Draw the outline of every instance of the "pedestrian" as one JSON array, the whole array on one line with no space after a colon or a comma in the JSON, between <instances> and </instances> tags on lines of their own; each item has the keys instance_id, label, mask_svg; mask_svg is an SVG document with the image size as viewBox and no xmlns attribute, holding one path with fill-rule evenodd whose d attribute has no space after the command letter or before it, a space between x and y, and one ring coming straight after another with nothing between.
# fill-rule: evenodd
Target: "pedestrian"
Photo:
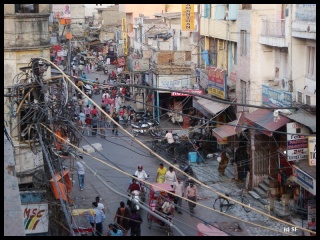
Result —
<instances>
[{"instance_id":1,"label":"pedestrian","mask_svg":"<svg viewBox=\"0 0 320 240\"><path fill-rule=\"evenodd\" d=\"M85 167L83 165L80 161L77 161L76 164L78 177L79 187L81 191L83 190L84 186L85 171ZM81 159L83 159L83 157L81 156L78 157Z\"/></svg>"},{"instance_id":2,"label":"pedestrian","mask_svg":"<svg viewBox=\"0 0 320 240\"><path fill-rule=\"evenodd\" d=\"M86 73L84 71L81 76L82 79L86 79L87 77L86 78Z\"/></svg>"},{"instance_id":3,"label":"pedestrian","mask_svg":"<svg viewBox=\"0 0 320 240\"><path fill-rule=\"evenodd\" d=\"M163 163L160 163L159 166L158 170L157 168L156 182L159 183L164 183L165 179L165 175L167 171L167 169L168 168L164 167Z\"/></svg>"},{"instance_id":4,"label":"pedestrian","mask_svg":"<svg viewBox=\"0 0 320 240\"><path fill-rule=\"evenodd\" d=\"M81 63L78 68L78 76L81 76L83 72L83 66Z\"/></svg>"},{"instance_id":5,"label":"pedestrian","mask_svg":"<svg viewBox=\"0 0 320 240\"><path fill-rule=\"evenodd\" d=\"M90 113L91 113L92 107L93 105L91 99L89 97L88 102L88 104L90 109Z\"/></svg>"},{"instance_id":6,"label":"pedestrian","mask_svg":"<svg viewBox=\"0 0 320 240\"><path fill-rule=\"evenodd\" d=\"M77 69L78 69L76 65L74 63L72 67L73 73L73 75L76 75L78 71Z\"/></svg>"},{"instance_id":7,"label":"pedestrian","mask_svg":"<svg viewBox=\"0 0 320 240\"><path fill-rule=\"evenodd\" d=\"M221 162L220 160L218 168L219 176L224 176L225 170L228 164L229 160L226 153L226 150L223 150L221 156Z\"/></svg>"},{"instance_id":8,"label":"pedestrian","mask_svg":"<svg viewBox=\"0 0 320 240\"><path fill-rule=\"evenodd\" d=\"M110 114L113 115L115 103L115 100L114 99L110 97L108 100L110 106L109 107Z\"/></svg>"},{"instance_id":9,"label":"pedestrian","mask_svg":"<svg viewBox=\"0 0 320 240\"><path fill-rule=\"evenodd\" d=\"M113 122L113 126L112 133L115 133L115 135L118 135L118 125L114 123ZM116 121L119 125L119 117L117 113L118 112L114 112L112 117L114 121Z\"/></svg>"},{"instance_id":10,"label":"pedestrian","mask_svg":"<svg viewBox=\"0 0 320 240\"><path fill-rule=\"evenodd\" d=\"M122 104L126 103L125 102L126 88L124 87L123 86L121 91L122 97L121 95L122 99Z\"/></svg>"},{"instance_id":11,"label":"pedestrian","mask_svg":"<svg viewBox=\"0 0 320 240\"><path fill-rule=\"evenodd\" d=\"M100 106L102 110L106 112L106 104L104 99L103 98ZM102 114L101 113L101 115L102 115Z\"/></svg>"},{"instance_id":12,"label":"pedestrian","mask_svg":"<svg viewBox=\"0 0 320 240\"><path fill-rule=\"evenodd\" d=\"M121 229L118 229L116 225L111 223L108 226L109 228L107 232L107 236L123 236L124 234Z\"/></svg>"},{"instance_id":13,"label":"pedestrian","mask_svg":"<svg viewBox=\"0 0 320 240\"><path fill-rule=\"evenodd\" d=\"M91 64L91 72L93 73L95 70L95 64L96 66L95 61L92 61Z\"/></svg>"},{"instance_id":14,"label":"pedestrian","mask_svg":"<svg viewBox=\"0 0 320 240\"><path fill-rule=\"evenodd\" d=\"M89 113L88 115L87 113L85 121L87 130L88 136L90 136L90 133L89 129L91 128L91 124L92 120Z\"/></svg>"},{"instance_id":15,"label":"pedestrian","mask_svg":"<svg viewBox=\"0 0 320 240\"><path fill-rule=\"evenodd\" d=\"M78 99L79 110L82 111L83 101L81 96L79 96Z\"/></svg>"},{"instance_id":16,"label":"pedestrian","mask_svg":"<svg viewBox=\"0 0 320 240\"><path fill-rule=\"evenodd\" d=\"M91 122L92 132L92 136L96 136L97 132L99 118L98 117L96 114L94 114L92 119Z\"/></svg>"},{"instance_id":17,"label":"pedestrian","mask_svg":"<svg viewBox=\"0 0 320 240\"><path fill-rule=\"evenodd\" d=\"M83 90L83 82L80 80L78 80L77 86L82 92ZM84 73L84 75L85 75L85 74ZM83 75L82 76L83 78Z\"/></svg>"},{"instance_id":18,"label":"pedestrian","mask_svg":"<svg viewBox=\"0 0 320 240\"><path fill-rule=\"evenodd\" d=\"M72 99L73 104L74 103L78 102L78 100L76 94L74 92Z\"/></svg>"},{"instance_id":19,"label":"pedestrian","mask_svg":"<svg viewBox=\"0 0 320 240\"><path fill-rule=\"evenodd\" d=\"M194 145L194 147L197 152L197 161L196 159L197 164L200 164L200 161L203 161L204 157L203 154L202 141L203 137L201 135L200 137L196 142Z\"/></svg>"},{"instance_id":20,"label":"pedestrian","mask_svg":"<svg viewBox=\"0 0 320 240\"><path fill-rule=\"evenodd\" d=\"M121 104L121 98L118 94L115 99L115 110L118 114L119 112L119 111Z\"/></svg>"},{"instance_id":21,"label":"pedestrian","mask_svg":"<svg viewBox=\"0 0 320 240\"><path fill-rule=\"evenodd\" d=\"M93 107L90 113L91 115L92 116L97 115L98 116L99 115L98 112L99 114L98 110L97 110L95 105L93 105Z\"/></svg>"},{"instance_id":22,"label":"pedestrian","mask_svg":"<svg viewBox=\"0 0 320 240\"><path fill-rule=\"evenodd\" d=\"M121 200L120 205L117 209L116 213L114 217L114 222L116 222L125 229L128 230L129 228L129 221L131 216L129 208L124 205L126 204L122 201Z\"/></svg>"},{"instance_id":23,"label":"pedestrian","mask_svg":"<svg viewBox=\"0 0 320 240\"><path fill-rule=\"evenodd\" d=\"M174 190L176 195L179 195L174 197L175 209L176 210L177 210L179 214L182 214L181 208L182 204L182 197L184 197L184 191L185 193L184 186L184 185L182 181L181 182L181 177L178 177L177 180L177 182L174 182L173 187Z\"/></svg>"},{"instance_id":24,"label":"pedestrian","mask_svg":"<svg viewBox=\"0 0 320 240\"><path fill-rule=\"evenodd\" d=\"M86 65L86 69L87 73L90 73L90 64L88 62Z\"/></svg>"},{"instance_id":25,"label":"pedestrian","mask_svg":"<svg viewBox=\"0 0 320 240\"><path fill-rule=\"evenodd\" d=\"M105 131L107 118L105 118L107 117L103 114L102 113L99 119L99 126L101 138L105 138Z\"/></svg>"},{"instance_id":26,"label":"pedestrian","mask_svg":"<svg viewBox=\"0 0 320 240\"><path fill-rule=\"evenodd\" d=\"M91 114L91 110L89 106L89 104L87 104L84 110L84 114L86 115L90 114L89 115Z\"/></svg>"},{"instance_id":27,"label":"pedestrian","mask_svg":"<svg viewBox=\"0 0 320 240\"><path fill-rule=\"evenodd\" d=\"M168 145L169 145L167 149L166 150L166 151L170 151L170 152L174 153L174 141L175 143L172 132L171 130L168 131L167 129L165 137L167 140Z\"/></svg>"},{"instance_id":28,"label":"pedestrian","mask_svg":"<svg viewBox=\"0 0 320 240\"><path fill-rule=\"evenodd\" d=\"M167 171L165 175L165 179L164 183L169 183L173 189L174 183L175 182L177 182L177 179L176 174L173 167L171 166L170 166L168 171Z\"/></svg>"},{"instance_id":29,"label":"pedestrian","mask_svg":"<svg viewBox=\"0 0 320 240\"><path fill-rule=\"evenodd\" d=\"M92 236L102 236L103 230L103 223L106 218L105 214L100 209L99 211L97 202L92 202L92 206L94 210L95 214L93 217L90 213L88 216L88 220L91 226L95 228L95 230L92 234Z\"/></svg>"},{"instance_id":30,"label":"pedestrian","mask_svg":"<svg viewBox=\"0 0 320 240\"><path fill-rule=\"evenodd\" d=\"M129 223L130 231L130 235L133 236L141 236L141 225L143 221L140 215L138 214L136 209L134 207L131 211L131 215Z\"/></svg>"},{"instance_id":31,"label":"pedestrian","mask_svg":"<svg viewBox=\"0 0 320 240\"><path fill-rule=\"evenodd\" d=\"M105 208L103 204L101 202L100 204L100 199L101 199L98 195L96 198L96 201L98 205L98 209L101 210L105 215Z\"/></svg>"},{"instance_id":32,"label":"pedestrian","mask_svg":"<svg viewBox=\"0 0 320 240\"><path fill-rule=\"evenodd\" d=\"M190 212L190 216L194 216L191 214L194 214L194 208L196 207L196 203L192 203L195 202L196 202L198 195L198 190L196 186L195 186L193 181L189 181L189 185L186 190L186 195L189 201L190 200L194 202L192 202L188 201L189 210Z\"/></svg>"}]
</instances>

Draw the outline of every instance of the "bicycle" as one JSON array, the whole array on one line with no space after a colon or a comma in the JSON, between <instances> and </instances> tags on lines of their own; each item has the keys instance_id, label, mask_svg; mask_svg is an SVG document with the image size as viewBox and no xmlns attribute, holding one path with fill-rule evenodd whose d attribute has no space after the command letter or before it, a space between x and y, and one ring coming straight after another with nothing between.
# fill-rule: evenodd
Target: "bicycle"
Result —
<instances>
[{"instance_id":1,"label":"bicycle","mask_svg":"<svg viewBox=\"0 0 320 240\"><path fill-rule=\"evenodd\" d=\"M213 208L216 210L219 210L224 213L230 208L230 209L234 207L235 204L234 203L230 203L229 200L223 197L219 196L220 197L216 198L213 204ZM251 205L250 201L248 199L244 194L243 196L243 189L240 190L240 191L235 194L227 193L224 194L228 197L233 196L237 196L238 198L241 202L242 203L250 207ZM243 206L242 206L243 208L247 213L251 211L251 209L247 207Z\"/></svg>"}]
</instances>

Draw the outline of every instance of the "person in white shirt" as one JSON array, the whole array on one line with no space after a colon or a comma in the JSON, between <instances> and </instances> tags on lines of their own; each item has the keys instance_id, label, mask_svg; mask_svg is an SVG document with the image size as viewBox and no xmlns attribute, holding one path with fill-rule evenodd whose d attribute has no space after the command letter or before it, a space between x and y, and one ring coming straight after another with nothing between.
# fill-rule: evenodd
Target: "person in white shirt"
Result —
<instances>
[{"instance_id":1,"label":"person in white shirt","mask_svg":"<svg viewBox=\"0 0 320 240\"><path fill-rule=\"evenodd\" d=\"M100 198L98 195L96 198L96 201L98 205L98 209L102 211L104 214L105 212L105 208L103 204L101 203L100 202Z\"/></svg>"},{"instance_id":2,"label":"person in white shirt","mask_svg":"<svg viewBox=\"0 0 320 240\"><path fill-rule=\"evenodd\" d=\"M176 210L177 210L179 214L182 214L181 209L182 201L182 197L184 197L184 193L185 191L183 182L181 181L181 177L177 177L177 182L174 182L173 187L174 190L176 195L179 195L179 197L177 196L174 197L175 209ZM178 204L179 208L176 207Z\"/></svg>"},{"instance_id":3,"label":"person in white shirt","mask_svg":"<svg viewBox=\"0 0 320 240\"><path fill-rule=\"evenodd\" d=\"M84 185L85 172L85 168L82 163L81 164L78 160L76 163L76 164L78 176L79 187L82 192ZM83 159L83 157L81 156L78 157L81 159Z\"/></svg>"},{"instance_id":4,"label":"person in white shirt","mask_svg":"<svg viewBox=\"0 0 320 240\"><path fill-rule=\"evenodd\" d=\"M173 207L174 207L174 205L172 201L172 199L168 198L168 201L165 201L162 206L162 212L167 215L171 215Z\"/></svg>"},{"instance_id":5,"label":"person in white shirt","mask_svg":"<svg viewBox=\"0 0 320 240\"><path fill-rule=\"evenodd\" d=\"M167 171L165 175L165 179L164 183L169 183L173 189L174 183L175 182L177 182L177 179L176 174L172 166L170 166L168 171Z\"/></svg>"},{"instance_id":6,"label":"person in white shirt","mask_svg":"<svg viewBox=\"0 0 320 240\"><path fill-rule=\"evenodd\" d=\"M143 167L141 164L140 166L139 164L138 169L135 173L134 175L138 177L137 178L140 180L144 180L143 181L147 179L148 177L147 173L146 173L144 169L143 171Z\"/></svg>"},{"instance_id":7,"label":"person in white shirt","mask_svg":"<svg viewBox=\"0 0 320 240\"><path fill-rule=\"evenodd\" d=\"M168 143L170 144L174 143L174 139L172 133L172 131L167 131L166 136L165 134L165 138L166 138Z\"/></svg>"},{"instance_id":8,"label":"person in white shirt","mask_svg":"<svg viewBox=\"0 0 320 240\"><path fill-rule=\"evenodd\" d=\"M121 98L118 94L115 100L115 108L117 113L119 113L119 110L122 103L122 102Z\"/></svg>"}]
</instances>

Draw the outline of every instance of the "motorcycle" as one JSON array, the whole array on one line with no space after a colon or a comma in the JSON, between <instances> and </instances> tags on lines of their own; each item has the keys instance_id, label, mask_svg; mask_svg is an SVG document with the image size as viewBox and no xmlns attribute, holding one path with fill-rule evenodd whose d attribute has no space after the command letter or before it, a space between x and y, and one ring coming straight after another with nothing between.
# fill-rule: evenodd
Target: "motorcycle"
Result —
<instances>
[{"instance_id":1,"label":"motorcycle","mask_svg":"<svg viewBox=\"0 0 320 240\"><path fill-rule=\"evenodd\" d=\"M145 111L133 111L133 114L134 118L133 118L135 122L138 122L142 120L149 120L151 118L151 114L149 110L148 109Z\"/></svg>"},{"instance_id":2,"label":"motorcycle","mask_svg":"<svg viewBox=\"0 0 320 240\"><path fill-rule=\"evenodd\" d=\"M140 201L145 202L146 194L147 193L147 189L144 183L142 182L140 182L141 186L140 189L141 195L140 193L141 199L142 200ZM146 176L148 177L144 180L147 180L149 177L149 175Z\"/></svg>"},{"instance_id":3,"label":"motorcycle","mask_svg":"<svg viewBox=\"0 0 320 240\"><path fill-rule=\"evenodd\" d=\"M134 210L138 211L140 210L140 206L135 202L137 202L141 203L141 191L135 190L132 192L131 201L130 208L132 209L136 209Z\"/></svg>"},{"instance_id":4,"label":"motorcycle","mask_svg":"<svg viewBox=\"0 0 320 240\"><path fill-rule=\"evenodd\" d=\"M131 129L132 134L136 137L140 134L145 134L149 132L150 128L149 124L146 122L141 122L137 124L137 125L133 123L131 124L132 130Z\"/></svg>"},{"instance_id":5,"label":"motorcycle","mask_svg":"<svg viewBox=\"0 0 320 240\"><path fill-rule=\"evenodd\" d=\"M84 93L90 97L91 99L93 91L93 87L89 84L84 83L83 85L84 89Z\"/></svg>"}]
</instances>

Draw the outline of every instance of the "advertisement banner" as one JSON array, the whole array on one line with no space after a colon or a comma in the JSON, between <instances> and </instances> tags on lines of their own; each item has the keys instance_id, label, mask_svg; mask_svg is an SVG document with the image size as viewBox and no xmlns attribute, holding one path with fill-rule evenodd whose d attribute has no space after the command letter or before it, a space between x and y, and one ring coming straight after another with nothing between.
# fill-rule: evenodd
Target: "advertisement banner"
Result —
<instances>
[{"instance_id":1,"label":"advertisement banner","mask_svg":"<svg viewBox=\"0 0 320 240\"><path fill-rule=\"evenodd\" d=\"M122 18L122 33L123 47L123 51L124 55L128 55L127 40L127 31L126 18Z\"/></svg>"},{"instance_id":2,"label":"advertisement banner","mask_svg":"<svg viewBox=\"0 0 320 240\"><path fill-rule=\"evenodd\" d=\"M24 222L25 233L27 234L31 234L48 232L49 219L48 210L48 204L46 203L40 203L38 204L28 204L26 205L22 204L21 206L23 214Z\"/></svg>"},{"instance_id":3,"label":"advertisement banner","mask_svg":"<svg viewBox=\"0 0 320 240\"><path fill-rule=\"evenodd\" d=\"M292 105L292 93L288 92L285 92L281 90L277 90L273 88L266 85L262 84L262 104L266 106L275 107L291 107Z\"/></svg>"},{"instance_id":4,"label":"advertisement banner","mask_svg":"<svg viewBox=\"0 0 320 240\"><path fill-rule=\"evenodd\" d=\"M181 27L182 31L194 31L194 4L182 4L181 19Z\"/></svg>"},{"instance_id":5,"label":"advertisement banner","mask_svg":"<svg viewBox=\"0 0 320 240\"><path fill-rule=\"evenodd\" d=\"M203 90L188 89L186 90L181 90L185 92L189 92L191 94L176 92L171 92L171 96L193 96L191 95L196 94L203 95Z\"/></svg>"},{"instance_id":6,"label":"advertisement banner","mask_svg":"<svg viewBox=\"0 0 320 240\"><path fill-rule=\"evenodd\" d=\"M292 122L294 123L287 123L287 157L288 161L295 161L303 159L308 159L308 138L305 136L297 135L296 133L306 134L310 134L309 133L308 129L301 124L296 122Z\"/></svg>"},{"instance_id":7,"label":"advertisement banner","mask_svg":"<svg viewBox=\"0 0 320 240\"><path fill-rule=\"evenodd\" d=\"M147 59L133 59L132 62L133 66L132 64L132 71L145 71L149 70L149 60Z\"/></svg>"},{"instance_id":8,"label":"advertisement banner","mask_svg":"<svg viewBox=\"0 0 320 240\"><path fill-rule=\"evenodd\" d=\"M293 177L294 175L293 181L294 181L300 185L305 189L314 195L316 195L316 180L314 179L299 168L295 165L291 165L293 166Z\"/></svg>"},{"instance_id":9,"label":"advertisement banner","mask_svg":"<svg viewBox=\"0 0 320 240\"><path fill-rule=\"evenodd\" d=\"M312 166L316 166L316 136L309 136L308 139L308 145L309 161L309 165Z\"/></svg>"},{"instance_id":10,"label":"advertisement banner","mask_svg":"<svg viewBox=\"0 0 320 240\"><path fill-rule=\"evenodd\" d=\"M71 15L70 4L52 4L52 11L54 15L54 17L58 19L61 18L71 18Z\"/></svg>"},{"instance_id":11,"label":"advertisement banner","mask_svg":"<svg viewBox=\"0 0 320 240\"><path fill-rule=\"evenodd\" d=\"M215 96L219 98L224 99L226 98L226 88L227 90L226 83L226 76L225 71L214 67L207 67L208 77L208 85L207 89L209 94Z\"/></svg>"}]
</instances>

